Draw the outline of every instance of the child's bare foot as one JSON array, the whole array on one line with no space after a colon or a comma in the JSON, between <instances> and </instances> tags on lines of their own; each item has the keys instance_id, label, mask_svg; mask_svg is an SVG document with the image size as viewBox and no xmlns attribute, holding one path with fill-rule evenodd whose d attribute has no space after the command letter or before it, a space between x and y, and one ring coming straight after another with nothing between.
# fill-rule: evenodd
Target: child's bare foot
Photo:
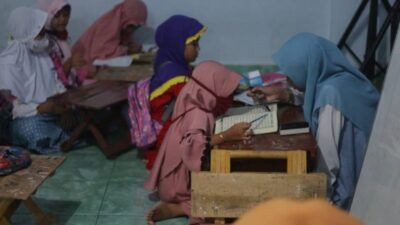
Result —
<instances>
[{"instance_id":1,"label":"child's bare foot","mask_svg":"<svg viewBox=\"0 0 400 225\"><path fill-rule=\"evenodd\" d=\"M161 203L149 211L147 215L147 219L148 225L155 225L155 222L168 219L177 217L186 215L179 204L161 202Z\"/></svg>"}]
</instances>

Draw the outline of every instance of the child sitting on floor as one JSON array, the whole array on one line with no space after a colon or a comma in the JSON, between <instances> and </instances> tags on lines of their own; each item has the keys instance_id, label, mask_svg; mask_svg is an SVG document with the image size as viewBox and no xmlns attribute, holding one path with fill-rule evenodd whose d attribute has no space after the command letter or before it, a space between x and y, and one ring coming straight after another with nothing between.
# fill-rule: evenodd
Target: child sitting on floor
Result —
<instances>
[{"instance_id":1,"label":"child sitting on floor","mask_svg":"<svg viewBox=\"0 0 400 225\"><path fill-rule=\"evenodd\" d=\"M123 0L125 1L117 5L111 10L95 21L85 32L74 45L72 51L73 54L81 54L89 65L79 69L79 73L83 73L86 79L94 76L96 72L96 68L92 64L95 59L107 59L128 54L136 53L141 51L142 46L132 40L133 33L141 26L145 24L147 17L147 9L145 3L140 0Z\"/></svg>"},{"instance_id":2,"label":"child sitting on floor","mask_svg":"<svg viewBox=\"0 0 400 225\"><path fill-rule=\"evenodd\" d=\"M52 48L49 53L56 68L62 75L60 78L66 88L71 88L79 86L83 81L84 78L82 74L77 73L76 69L86 65L86 62L83 58L82 54L76 54L72 55L70 46L68 42L69 34L68 36L67 26L69 22L71 11L71 6L67 0L38 0L38 7L42 10L49 13L49 17L45 26L46 32L51 42Z\"/></svg>"},{"instance_id":3,"label":"child sitting on floor","mask_svg":"<svg viewBox=\"0 0 400 225\"><path fill-rule=\"evenodd\" d=\"M173 103L185 84L192 71L189 63L196 61L200 49L199 44L200 37L207 29L195 19L186 16L178 15L174 15L161 24L157 29L156 34L156 42L159 49L157 53L156 60L154 66L154 75L151 80L149 90L150 110L152 119L160 123L163 127L157 136L157 140L155 146L144 153L147 160L147 168L151 170L159 148L168 129L171 122L171 112L173 108Z\"/></svg>"},{"instance_id":4,"label":"child sitting on floor","mask_svg":"<svg viewBox=\"0 0 400 225\"><path fill-rule=\"evenodd\" d=\"M189 223L196 224L202 222L202 220L190 216L191 203L190 184L190 171L199 171L209 157L208 155L212 147L225 141L234 140L248 140L251 136L250 127L250 123L238 123L226 131L213 135L215 118L224 114L231 104L232 100L232 94L239 85L240 75L227 69L227 68L216 62L210 61L206 61L199 64L195 69L192 76L183 88L176 101L172 117L171 125L168 130L161 146L150 176L145 184L146 188L152 190L157 189L162 202L148 213L148 223L153 225L155 221L186 215L190 217Z\"/></svg>"},{"instance_id":5,"label":"child sitting on floor","mask_svg":"<svg viewBox=\"0 0 400 225\"><path fill-rule=\"evenodd\" d=\"M39 10L23 7L19 7L11 12L8 22L8 27L11 38L6 48L0 54L0 90L9 90L11 97L13 106L12 111L12 120L10 124L11 144L24 147L42 154L56 153L60 152L60 144L70 136L61 128L61 125L69 115L66 107L60 103L50 100L49 97L64 92L65 88L60 80L48 53L49 49L49 42L44 29L48 14Z\"/></svg>"}]
</instances>

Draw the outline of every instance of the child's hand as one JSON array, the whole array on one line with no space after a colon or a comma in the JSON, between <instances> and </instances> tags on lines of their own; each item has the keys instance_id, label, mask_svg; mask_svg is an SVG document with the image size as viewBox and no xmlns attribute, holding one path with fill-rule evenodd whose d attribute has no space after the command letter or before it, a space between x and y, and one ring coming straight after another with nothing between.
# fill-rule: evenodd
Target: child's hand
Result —
<instances>
[{"instance_id":1,"label":"child's hand","mask_svg":"<svg viewBox=\"0 0 400 225\"><path fill-rule=\"evenodd\" d=\"M58 114L58 115L62 114L67 111L67 106L61 103L57 102L53 100L49 100L45 102L40 104L37 108L38 113L43 114Z\"/></svg>"},{"instance_id":2,"label":"child's hand","mask_svg":"<svg viewBox=\"0 0 400 225\"><path fill-rule=\"evenodd\" d=\"M74 68L78 68L86 65L87 63L86 61L81 54L73 54L70 59L71 59L71 67Z\"/></svg>"},{"instance_id":3,"label":"child's hand","mask_svg":"<svg viewBox=\"0 0 400 225\"><path fill-rule=\"evenodd\" d=\"M224 136L226 141L233 140L246 140L250 139L253 134L252 133L249 129L251 126L251 124L246 122L242 122L234 125L224 132L223 136Z\"/></svg>"},{"instance_id":4,"label":"child's hand","mask_svg":"<svg viewBox=\"0 0 400 225\"><path fill-rule=\"evenodd\" d=\"M286 102L286 103L290 101L290 94L288 90L289 89L284 89L277 87L257 87L255 88L254 88L250 91L249 96L254 97L252 98L256 101L268 103L279 102Z\"/></svg>"}]
</instances>

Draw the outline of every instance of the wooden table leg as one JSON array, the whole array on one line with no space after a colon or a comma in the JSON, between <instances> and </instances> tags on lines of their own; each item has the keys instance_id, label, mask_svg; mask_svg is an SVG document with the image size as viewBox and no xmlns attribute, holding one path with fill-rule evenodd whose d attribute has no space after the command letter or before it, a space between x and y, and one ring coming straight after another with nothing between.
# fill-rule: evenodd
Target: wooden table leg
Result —
<instances>
[{"instance_id":1,"label":"wooden table leg","mask_svg":"<svg viewBox=\"0 0 400 225\"><path fill-rule=\"evenodd\" d=\"M212 149L211 154L211 172L216 173L230 173L230 155L228 151L221 150L217 150L213 151ZM223 218L218 218L214 219L214 224L221 224L219 225L225 224L225 219Z\"/></svg>"},{"instance_id":2,"label":"wooden table leg","mask_svg":"<svg viewBox=\"0 0 400 225\"><path fill-rule=\"evenodd\" d=\"M81 137L83 133L87 128L89 124L89 121L84 121L83 123L78 125L74 130L71 135L70 138L63 143L61 145L61 149L63 152L67 152L72 147L76 140Z\"/></svg>"},{"instance_id":3,"label":"wooden table leg","mask_svg":"<svg viewBox=\"0 0 400 225\"><path fill-rule=\"evenodd\" d=\"M13 204L14 200L6 199L0 199L0 225L9 225L11 224L9 220L9 218L7 218L7 211L8 211L10 206Z\"/></svg>"},{"instance_id":4,"label":"wooden table leg","mask_svg":"<svg viewBox=\"0 0 400 225\"><path fill-rule=\"evenodd\" d=\"M11 218L12 216L18 208L20 206L21 200L14 200L8 208L5 214L4 218L9 222L11 221Z\"/></svg>"},{"instance_id":5,"label":"wooden table leg","mask_svg":"<svg viewBox=\"0 0 400 225\"><path fill-rule=\"evenodd\" d=\"M55 218L53 215L45 214L33 200L30 196L28 199L23 202L27 208L32 214L34 216L36 220L39 225L51 225L55 224Z\"/></svg>"},{"instance_id":6,"label":"wooden table leg","mask_svg":"<svg viewBox=\"0 0 400 225\"><path fill-rule=\"evenodd\" d=\"M230 167L230 152L225 150L212 150L211 153L211 172L216 173L230 173L231 168Z\"/></svg>"},{"instance_id":7,"label":"wooden table leg","mask_svg":"<svg viewBox=\"0 0 400 225\"><path fill-rule=\"evenodd\" d=\"M214 222L215 225L222 225L226 224L225 221L225 219L221 218L223 219L219 218L217 219L215 219Z\"/></svg>"},{"instance_id":8,"label":"wooden table leg","mask_svg":"<svg viewBox=\"0 0 400 225\"><path fill-rule=\"evenodd\" d=\"M294 151L288 151L287 154L287 173L292 174L305 174L307 171L307 155L306 151L298 150Z\"/></svg>"},{"instance_id":9,"label":"wooden table leg","mask_svg":"<svg viewBox=\"0 0 400 225\"><path fill-rule=\"evenodd\" d=\"M1 217L0 221L0 225L11 225L11 222L9 221L10 220L5 217Z\"/></svg>"}]
</instances>

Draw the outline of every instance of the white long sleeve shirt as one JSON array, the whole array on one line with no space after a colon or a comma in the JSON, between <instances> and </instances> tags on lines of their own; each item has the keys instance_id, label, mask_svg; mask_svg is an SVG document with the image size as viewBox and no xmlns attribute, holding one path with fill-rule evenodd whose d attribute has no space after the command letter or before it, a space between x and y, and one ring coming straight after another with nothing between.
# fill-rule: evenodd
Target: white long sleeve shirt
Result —
<instances>
[{"instance_id":1,"label":"white long sleeve shirt","mask_svg":"<svg viewBox=\"0 0 400 225\"><path fill-rule=\"evenodd\" d=\"M321 172L326 172L329 176L329 184L334 184L336 180L340 166L339 157L339 145L341 134L342 129L344 125L345 119L340 111L336 110L333 106L329 105L325 105L324 107L320 108L319 112L318 125L316 136L316 140L320 151L318 157L318 170Z\"/></svg>"},{"instance_id":2,"label":"white long sleeve shirt","mask_svg":"<svg viewBox=\"0 0 400 225\"><path fill-rule=\"evenodd\" d=\"M316 134L316 140L319 150L317 168L320 172L324 172L329 175L329 185L335 183L339 168L340 168L339 157L339 143L342 129L344 125L344 118L341 112L337 110L331 105L326 105L320 108L319 111L318 126ZM290 90L294 96L294 100L293 104L300 107L304 102L304 93L294 88L290 87L289 91Z\"/></svg>"},{"instance_id":3,"label":"white long sleeve shirt","mask_svg":"<svg viewBox=\"0 0 400 225\"><path fill-rule=\"evenodd\" d=\"M22 117L26 117L33 116L38 114L37 107L41 104L30 102L32 103L23 103L17 99L16 98L13 102L13 108L12 113L13 119L14 119ZM62 93L66 91L66 90L62 83L57 79L56 78L57 85L56 83L57 93Z\"/></svg>"}]
</instances>

